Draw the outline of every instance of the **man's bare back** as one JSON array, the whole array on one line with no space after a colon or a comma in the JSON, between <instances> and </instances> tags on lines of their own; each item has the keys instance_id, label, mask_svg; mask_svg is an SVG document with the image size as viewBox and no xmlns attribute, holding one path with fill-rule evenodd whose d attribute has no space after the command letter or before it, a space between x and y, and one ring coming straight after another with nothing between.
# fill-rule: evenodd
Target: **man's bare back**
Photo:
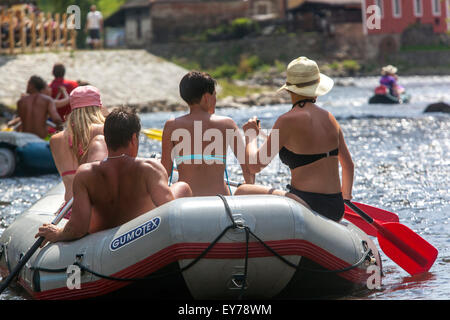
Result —
<instances>
[{"instance_id":1,"label":"man's bare back","mask_svg":"<svg viewBox=\"0 0 450 320\"><path fill-rule=\"evenodd\" d=\"M48 134L46 122L49 115L55 123L60 123L61 119L57 113L55 104L51 98L41 93L34 93L23 97L17 102L18 114L22 122L22 132L26 132L33 133L43 139L47 137Z\"/></svg>"},{"instance_id":2,"label":"man's bare back","mask_svg":"<svg viewBox=\"0 0 450 320\"><path fill-rule=\"evenodd\" d=\"M133 219L138 216L174 199L168 185L168 178L165 170L159 161L151 159L140 159L124 155L82 165L78 170L74 182L74 194L75 200L72 213L79 211L83 214L92 209L89 229L90 233L117 226Z\"/></svg>"},{"instance_id":3,"label":"man's bare back","mask_svg":"<svg viewBox=\"0 0 450 320\"><path fill-rule=\"evenodd\" d=\"M45 245L48 241L52 242L72 240L80 238L87 234L118 226L129 221L146 212L175 199L174 194L168 184L168 177L165 169L158 160L137 158L139 144L140 120L134 110L124 107L113 109L105 120L104 129L104 136L108 151L108 156L105 160L86 163L80 166L77 171L73 183L73 203L72 212L69 220L63 229L51 224L44 224L39 230L35 237L43 236L45 239L41 246ZM187 184L180 182L179 186L172 189L181 195L191 196L192 192ZM95 92L91 91L92 97Z\"/></svg>"}]
</instances>

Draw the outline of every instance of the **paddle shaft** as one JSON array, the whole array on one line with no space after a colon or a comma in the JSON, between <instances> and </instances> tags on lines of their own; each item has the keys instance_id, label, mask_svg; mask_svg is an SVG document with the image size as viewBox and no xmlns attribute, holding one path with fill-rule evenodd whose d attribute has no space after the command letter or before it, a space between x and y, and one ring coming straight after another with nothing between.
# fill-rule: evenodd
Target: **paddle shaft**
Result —
<instances>
[{"instance_id":1,"label":"paddle shaft","mask_svg":"<svg viewBox=\"0 0 450 320\"><path fill-rule=\"evenodd\" d=\"M0 286L0 294L8 287L11 282L18 274L23 267L40 246L46 238L40 236L33 245L28 251L20 260L15 267L8 276L3 282ZM72 207L73 198L67 202L60 211L59 213L52 222L52 224L57 225L62 219L66 214L68 210Z\"/></svg>"}]
</instances>

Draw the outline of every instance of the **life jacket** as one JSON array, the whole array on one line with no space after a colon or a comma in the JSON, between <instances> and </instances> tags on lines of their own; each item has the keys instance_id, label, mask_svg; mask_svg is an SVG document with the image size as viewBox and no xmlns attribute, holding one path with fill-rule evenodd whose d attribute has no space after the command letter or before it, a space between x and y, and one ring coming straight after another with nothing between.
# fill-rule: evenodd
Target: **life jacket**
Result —
<instances>
[{"instance_id":1,"label":"life jacket","mask_svg":"<svg viewBox=\"0 0 450 320\"><path fill-rule=\"evenodd\" d=\"M387 87L383 85L379 85L379 86L375 88L375 94L380 95L386 95L388 93L388 89Z\"/></svg>"}]
</instances>

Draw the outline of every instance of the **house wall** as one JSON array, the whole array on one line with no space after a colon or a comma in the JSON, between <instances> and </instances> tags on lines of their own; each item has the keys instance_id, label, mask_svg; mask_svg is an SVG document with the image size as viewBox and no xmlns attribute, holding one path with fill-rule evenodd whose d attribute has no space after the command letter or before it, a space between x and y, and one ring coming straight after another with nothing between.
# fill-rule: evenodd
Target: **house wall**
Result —
<instances>
[{"instance_id":1,"label":"house wall","mask_svg":"<svg viewBox=\"0 0 450 320\"><path fill-rule=\"evenodd\" d=\"M285 0L249 0L248 16L258 19L259 18L264 18L264 16L276 18L281 19L285 18Z\"/></svg>"},{"instance_id":2,"label":"house wall","mask_svg":"<svg viewBox=\"0 0 450 320\"><path fill-rule=\"evenodd\" d=\"M151 42L152 38L152 23L149 8L141 8L139 9L130 9L126 10L125 15L125 40L127 48L144 48L147 44Z\"/></svg>"},{"instance_id":3,"label":"house wall","mask_svg":"<svg viewBox=\"0 0 450 320\"><path fill-rule=\"evenodd\" d=\"M205 2L191 1L169 2L157 2L153 4L150 10L154 36L156 41L165 41L180 34L188 32L193 32L202 29L210 28L240 17L246 17L249 4L248 1L236 0L212 0Z\"/></svg>"},{"instance_id":4,"label":"house wall","mask_svg":"<svg viewBox=\"0 0 450 320\"><path fill-rule=\"evenodd\" d=\"M432 0L422 0L422 16L417 16L414 11L414 0L399 0L400 6L400 16L394 16L393 9L394 0L381 0L383 9L381 21L381 29L367 29L367 33L370 35L377 34L400 33L410 25L416 23L427 24L431 24L435 33L445 33L447 30L447 22L446 20L448 11L447 6L448 1L439 1L440 5L440 15L435 15L432 10ZM367 12L367 6L376 4L378 0L364 0L366 9L365 11L366 19L370 18Z\"/></svg>"}]
</instances>

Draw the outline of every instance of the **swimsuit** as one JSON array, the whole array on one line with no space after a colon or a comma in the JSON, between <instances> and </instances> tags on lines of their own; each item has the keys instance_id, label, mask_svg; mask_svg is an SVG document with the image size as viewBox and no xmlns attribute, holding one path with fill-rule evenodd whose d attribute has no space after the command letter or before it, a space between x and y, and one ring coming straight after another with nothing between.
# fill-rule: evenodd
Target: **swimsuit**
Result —
<instances>
[{"instance_id":1,"label":"swimsuit","mask_svg":"<svg viewBox=\"0 0 450 320\"><path fill-rule=\"evenodd\" d=\"M175 156L173 163L172 169L169 180L169 185L171 185L172 181L173 172L176 164L176 166L177 166L187 160L197 160L212 161L217 160L223 162L225 165L225 172L227 183L230 193L231 194L232 194L231 187L230 187L228 175L226 167L226 155L207 155L197 154L193 154L191 155Z\"/></svg>"},{"instance_id":2,"label":"swimsuit","mask_svg":"<svg viewBox=\"0 0 450 320\"><path fill-rule=\"evenodd\" d=\"M62 173L61 172L61 177L68 175L73 175L75 174L77 170L69 170L67 171L66 171Z\"/></svg>"},{"instance_id":3,"label":"swimsuit","mask_svg":"<svg viewBox=\"0 0 450 320\"><path fill-rule=\"evenodd\" d=\"M313 210L335 221L339 221L344 214L345 208L342 193L327 194L310 192L299 190L288 184L287 188L289 192L298 196L306 202L311 208ZM283 146L279 152L280 161L289 166L290 169L294 169L301 166L304 166L324 158L338 155L339 149L337 148L325 153L313 154L298 154L291 151L284 147ZM314 102L310 99L297 101L293 106L303 107L306 102Z\"/></svg>"},{"instance_id":4,"label":"swimsuit","mask_svg":"<svg viewBox=\"0 0 450 320\"><path fill-rule=\"evenodd\" d=\"M345 208L342 193L328 194L309 192L303 191L296 189L289 184L286 186L289 192L296 195L306 202L311 208L311 209L324 216L332 220L336 221L340 221L340 220L344 214Z\"/></svg>"},{"instance_id":5,"label":"swimsuit","mask_svg":"<svg viewBox=\"0 0 450 320\"><path fill-rule=\"evenodd\" d=\"M68 170L62 173L61 172L61 177L63 177L67 175L74 175L76 173L77 169L73 169L75 170ZM80 157L82 157L84 153L84 152L79 144L78 152ZM71 136L68 136L68 141L70 149L71 147L72 149L73 145L72 141Z\"/></svg>"},{"instance_id":6,"label":"swimsuit","mask_svg":"<svg viewBox=\"0 0 450 320\"><path fill-rule=\"evenodd\" d=\"M298 167L306 165L314 162L326 157L334 156L338 156L338 148L337 148L326 153L314 154L298 154L291 151L284 147L282 147L279 153L280 160L285 164L289 166L290 169L294 169Z\"/></svg>"}]
</instances>

